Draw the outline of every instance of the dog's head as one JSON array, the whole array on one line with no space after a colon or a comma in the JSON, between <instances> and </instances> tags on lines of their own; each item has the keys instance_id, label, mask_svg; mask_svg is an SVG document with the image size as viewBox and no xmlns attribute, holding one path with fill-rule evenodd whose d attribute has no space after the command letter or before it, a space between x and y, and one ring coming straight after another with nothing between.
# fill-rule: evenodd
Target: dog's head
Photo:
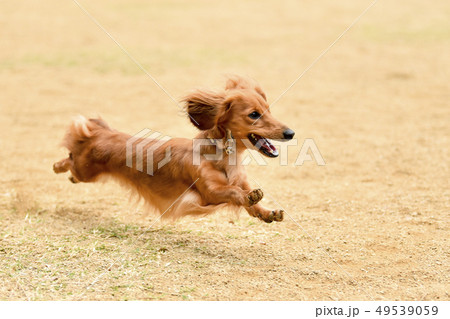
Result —
<instances>
[{"instance_id":1,"label":"dog's head","mask_svg":"<svg viewBox=\"0 0 450 319\"><path fill-rule=\"evenodd\" d=\"M213 130L217 128L221 131L230 130L237 144L237 148L245 148L243 140L248 139L255 148L263 154L269 157L274 157L278 156L278 150L270 143L269 139L282 140L288 140L292 139L295 133L285 125L277 120L272 116L264 93L258 84L252 80L236 76L228 78L225 90L218 92L203 90L197 90L186 96L183 100L186 104L186 110L190 117L192 123L201 130Z\"/></svg>"}]
</instances>

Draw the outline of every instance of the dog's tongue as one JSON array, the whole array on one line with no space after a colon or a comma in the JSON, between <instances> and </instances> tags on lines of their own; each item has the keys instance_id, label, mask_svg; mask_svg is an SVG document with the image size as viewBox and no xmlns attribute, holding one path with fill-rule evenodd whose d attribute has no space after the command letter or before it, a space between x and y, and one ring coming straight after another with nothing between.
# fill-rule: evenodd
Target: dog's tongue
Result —
<instances>
[{"instance_id":1,"label":"dog's tongue","mask_svg":"<svg viewBox=\"0 0 450 319\"><path fill-rule=\"evenodd\" d=\"M268 153L269 153L274 156L278 156L278 151L275 147L275 146L270 143L267 139L259 136L259 139L256 145L257 148L263 149Z\"/></svg>"}]
</instances>

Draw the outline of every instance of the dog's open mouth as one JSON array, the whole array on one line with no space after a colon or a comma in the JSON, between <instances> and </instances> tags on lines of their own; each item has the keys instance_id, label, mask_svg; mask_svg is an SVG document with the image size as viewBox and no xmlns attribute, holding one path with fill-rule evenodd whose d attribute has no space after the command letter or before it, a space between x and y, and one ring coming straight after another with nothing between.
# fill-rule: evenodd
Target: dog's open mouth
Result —
<instances>
[{"instance_id":1,"label":"dog's open mouth","mask_svg":"<svg viewBox=\"0 0 450 319\"><path fill-rule=\"evenodd\" d=\"M276 157L279 155L278 151L275 147L275 146L270 143L269 140L259 135L252 133L248 134L248 138L250 141L260 152L269 157Z\"/></svg>"}]
</instances>

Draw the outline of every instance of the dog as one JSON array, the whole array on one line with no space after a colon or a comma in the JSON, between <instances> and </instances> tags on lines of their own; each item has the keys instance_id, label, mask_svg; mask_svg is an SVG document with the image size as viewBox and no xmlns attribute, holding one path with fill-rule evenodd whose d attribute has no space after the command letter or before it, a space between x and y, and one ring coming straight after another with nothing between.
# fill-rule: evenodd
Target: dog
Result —
<instances>
[{"instance_id":1,"label":"dog","mask_svg":"<svg viewBox=\"0 0 450 319\"><path fill-rule=\"evenodd\" d=\"M69 150L69 156L53 165L54 173L71 172L70 180L74 183L99 181L101 177L107 176L112 177L133 190L151 207L165 217L179 218L188 215L206 215L223 208L238 210L243 207L250 215L268 223L283 221L283 210L270 210L257 203L264 197L261 189L252 189L247 179L244 167L240 164L242 154L249 146L268 157L278 157L278 151L269 140L291 140L295 133L272 116L265 94L254 80L238 76L232 76L227 79L226 88L220 91L194 90L183 99L185 110L191 121L200 131L194 139L180 138L172 138L160 145L160 140L139 138L133 145L145 144L141 150L142 161L151 165L139 170L128 162L135 163L139 156L136 146L127 149L128 143L133 136L111 129L105 121L99 118L89 120L81 116L73 120L61 144ZM166 158L170 150L170 161L158 169L158 164ZM200 148L195 145L195 140L204 142ZM159 145L151 154L148 150Z\"/></svg>"}]
</instances>

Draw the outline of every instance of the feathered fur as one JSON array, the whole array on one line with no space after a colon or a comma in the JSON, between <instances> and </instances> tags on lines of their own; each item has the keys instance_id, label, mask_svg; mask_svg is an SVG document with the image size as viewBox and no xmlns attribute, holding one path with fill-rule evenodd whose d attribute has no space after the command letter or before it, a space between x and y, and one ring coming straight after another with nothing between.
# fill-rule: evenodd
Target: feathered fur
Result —
<instances>
[{"instance_id":1,"label":"feathered fur","mask_svg":"<svg viewBox=\"0 0 450 319\"><path fill-rule=\"evenodd\" d=\"M268 222L283 220L283 212L279 210L269 210L257 204L263 195L261 191L252 189L247 181L244 168L240 164L240 157L247 147L243 141L252 133L265 138L282 139L287 127L274 119L269 110L265 94L255 81L235 76L229 78L224 90L217 91L195 90L184 98L186 109L192 123L201 130L196 139L215 139L225 141L227 132L231 132L236 144L235 150L237 157L236 165L231 165L228 154L222 150L222 159L208 160L204 155L216 153L218 145L212 144L198 149L194 148L192 139L180 138L173 138L156 147L151 162L147 157L147 151L159 140L138 138L133 144L132 153L132 166L127 166L127 142L133 136L111 129L103 119L89 119L79 116L72 121L62 143L69 151L69 157L54 164L54 172L59 173L70 171L73 175L69 178L73 183L84 182L97 182L101 176L111 176L123 185L136 191L148 204L165 217L177 218L188 215L205 215L224 208L235 210L245 208L249 214ZM142 171L136 168L137 151L136 144L145 144L142 151ZM160 168L158 164L165 158L167 149L171 152L170 161ZM256 123L248 115L253 112L264 114ZM200 158L200 165L194 165L194 158L198 154ZM148 162L152 167L151 175L147 168Z\"/></svg>"}]
</instances>

